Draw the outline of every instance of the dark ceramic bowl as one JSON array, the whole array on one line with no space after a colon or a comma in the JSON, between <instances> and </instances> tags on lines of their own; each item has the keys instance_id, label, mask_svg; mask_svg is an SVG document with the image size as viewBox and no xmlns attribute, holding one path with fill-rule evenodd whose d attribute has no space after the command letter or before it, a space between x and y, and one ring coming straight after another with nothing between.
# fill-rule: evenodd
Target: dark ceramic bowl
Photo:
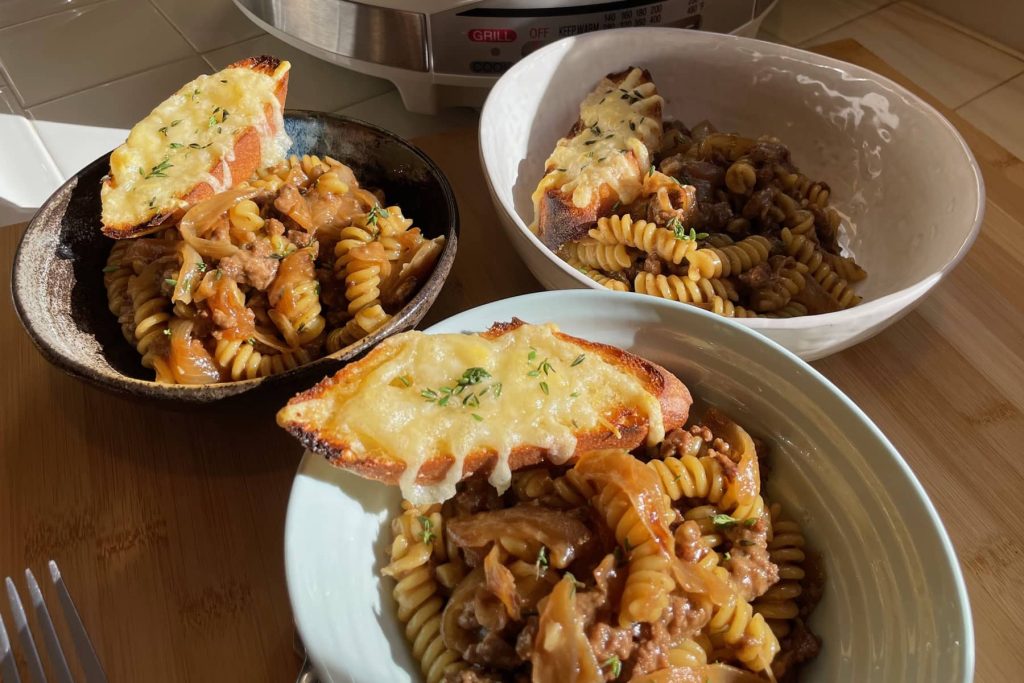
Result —
<instances>
[{"instance_id":1,"label":"dark ceramic bowl","mask_svg":"<svg viewBox=\"0 0 1024 683\"><path fill-rule=\"evenodd\" d=\"M43 356L63 370L90 383L121 394L186 403L207 403L261 388L278 387L283 390L309 384L333 372L389 336L415 327L438 296L456 254L459 220L455 197L444 174L425 154L401 138L378 127L344 117L304 111L288 111L284 123L293 143L290 154L329 155L349 165L363 185L384 189L388 202L400 205L427 237L446 236L446 244L433 272L415 296L380 329L349 348L273 377L200 386L163 385L151 380L151 371L141 366L139 352L122 337L118 323L108 309L102 271L113 242L100 233L100 180L108 171L108 155L98 159L74 176L51 196L28 225L15 256L12 286L15 306L24 327Z\"/></svg>"}]
</instances>

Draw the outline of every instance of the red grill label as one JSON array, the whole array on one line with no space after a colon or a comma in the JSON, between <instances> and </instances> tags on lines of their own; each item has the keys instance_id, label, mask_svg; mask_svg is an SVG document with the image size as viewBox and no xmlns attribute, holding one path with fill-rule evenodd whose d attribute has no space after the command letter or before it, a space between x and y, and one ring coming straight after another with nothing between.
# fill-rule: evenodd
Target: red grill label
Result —
<instances>
[{"instance_id":1,"label":"red grill label","mask_svg":"<svg viewBox=\"0 0 1024 683\"><path fill-rule=\"evenodd\" d=\"M469 31L468 36L470 40L474 42L493 43L505 43L514 42L517 37L515 30L498 28L499 29L474 29Z\"/></svg>"}]
</instances>

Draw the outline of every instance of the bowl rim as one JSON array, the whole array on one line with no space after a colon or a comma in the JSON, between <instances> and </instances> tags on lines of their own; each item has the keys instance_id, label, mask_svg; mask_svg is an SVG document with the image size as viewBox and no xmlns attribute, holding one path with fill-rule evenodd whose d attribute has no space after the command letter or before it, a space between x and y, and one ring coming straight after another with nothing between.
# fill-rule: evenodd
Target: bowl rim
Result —
<instances>
[{"instance_id":1,"label":"bowl rim","mask_svg":"<svg viewBox=\"0 0 1024 683\"><path fill-rule=\"evenodd\" d=\"M353 345L278 374L255 378L214 383L209 385L189 385L169 384L128 376L116 370L116 382L108 375L96 370L74 358L57 352L46 344L35 329L35 320L22 301L21 291L27 283L27 267L23 258L28 244L37 233L46 233L46 226L42 224L42 215L54 198L79 181L81 175L87 168L108 159L112 151L100 156L71 176L46 199L27 224L16 248L11 277L11 288L16 316L38 352L49 362L70 374L95 386L125 395L143 392L149 397L158 399L203 402L233 396L247 392L266 383L279 383L294 377L298 370L307 370L330 361L350 361L393 333L393 328L422 309L430 296L427 285L437 279L446 280L452 268L460 231L460 216L454 192L445 173L425 152L400 135L377 125L353 117L327 112L290 108L283 112L284 118L325 119L358 125L409 150L438 182L443 199L448 208L450 219L442 229L446 240L434 269L415 295L382 326ZM219 394L213 398L203 395L211 390Z\"/></svg>"},{"instance_id":2,"label":"bowl rim","mask_svg":"<svg viewBox=\"0 0 1024 683\"><path fill-rule=\"evenodd\" d=\"M611 301L657 309L661 308L683 316L703 317L709 324L725 328L776 354L773 365L788 364L791 371L804 373L825 395L836 400L887 456L887 460L895 465L909 486L918 507L924 511L928 526L941 550L944 569L948 571L955 590L953 598L960 608L957 629L960 635L963 655L956 680L965 683L972 681L976 662L974 626L969 596L958 556L944 524L928 494L910 466L883 432L862 409L830 380L806 361L777 342L743 325L736 319L727 318L693 306L674 306L672 301L648 296L639 301L628 293L606 290L573 289L536 292L493 301L455 314L438 322L422 331L427 334L451 333L477 327L473 325L459 327L463 320L484 317L490 308L528 309L532 302L549 299L562 302L562 309L575 310L589 307L594 310L601 310L601 301ZM306 451L298 464L289 494L283 538L283 548L287 589L294 617L300 633L311 626L296 607L300 589L299 570L294 527L298 524L296 516L306 487L320 481L308 474L310 458L319 463L321 456ZM332 475L357 476L342 470L332 471Z\"/></svg>"},{"instance_id":3,"label":"bowl rim","mask_svg":"<svg viewBox=\"0 0 1024 683\"><path fill-rule=\"evenodd\" d=\"M529 68L529 64L546 59L568 42L598 40L603 33L645 32L645 36L655 32L676 38L730 42L734 45L759 46L777 54L810 60L857 78L874 81L890 89L933 116L952 137L965 157L974 177L974 189L977 200L974 212L973 225L952 258L941 268L900 289L840 311L787 318L742 318L740 323L754 329L799 330L846 323L853 319L884 319L903 309L935 287L967 254L979 234L985 213L986 196L984 180L975 156L955 126L932 105L897 82L861 66L799 48L731 34L715 34L687 29L659 27L634 27L613 29L563 38L548 44L520 60L504 73L492 87L482 109L478 128L479 152L486 182L495 205L537 250L541 251L548 262L586 288L600 291L605 288L566 263L540 241L515 210L496 190L491 177L490 168L497 163L498 155L485 144L485 129L494 128L494 124L504 113L497 104L501 91L514 75ZM921 293L901 305L899 301L919 288ZM688 304L672 301L672 305L698 308Z\"/></svg>"}]
</instances>

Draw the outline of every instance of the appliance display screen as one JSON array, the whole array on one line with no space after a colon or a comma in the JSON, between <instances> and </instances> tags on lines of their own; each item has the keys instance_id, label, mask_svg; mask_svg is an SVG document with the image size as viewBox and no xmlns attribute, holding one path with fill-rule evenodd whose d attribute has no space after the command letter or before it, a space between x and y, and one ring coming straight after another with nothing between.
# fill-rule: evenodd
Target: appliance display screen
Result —
<instances>
[{"instance_id":1,"label":"appliance display screen","mask_svg":"<svg viewBox=\"0 0 1024 683\"><path fill-rule=\"evenodd\" d=\"M645 0L622 0L611 2L583 4L577 6L538 8L515 8L493 1L468 9L453 10L429 16L434 73L498 76L530 52L558 39L589 32L623 27L658 26L700 29L704 0L664 0L660 2Z\"/></svg>"}]
</instances>

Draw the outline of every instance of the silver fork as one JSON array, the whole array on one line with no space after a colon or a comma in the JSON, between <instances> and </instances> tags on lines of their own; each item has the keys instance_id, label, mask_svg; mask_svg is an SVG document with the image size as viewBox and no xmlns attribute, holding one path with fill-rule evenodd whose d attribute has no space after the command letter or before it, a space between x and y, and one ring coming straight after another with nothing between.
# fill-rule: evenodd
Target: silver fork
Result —
<instances>
[{"instance_id":1,"label":"silver fork","mask_svg":"<svg viewBox=\"0 0 1024 683\"><path fill-rule=\"evenodd\" d=\"M57 592L59 602L84 674L86 683L107 683L107 679L80 617L55 562L51 560L48 564L50 576ZM29 595L49 658L50 669L58 683L74 683L69 667L38 583L31 570L26 569L25 574ZM14 627L24 651L24 657L30 680L34 683L47 683L39 652L29 626L26 613L14 581L6 577L6 590L13 617ZM21 683L12 645L4 621L0 615L0 683Z\"/></svg>"}]
</instances>

